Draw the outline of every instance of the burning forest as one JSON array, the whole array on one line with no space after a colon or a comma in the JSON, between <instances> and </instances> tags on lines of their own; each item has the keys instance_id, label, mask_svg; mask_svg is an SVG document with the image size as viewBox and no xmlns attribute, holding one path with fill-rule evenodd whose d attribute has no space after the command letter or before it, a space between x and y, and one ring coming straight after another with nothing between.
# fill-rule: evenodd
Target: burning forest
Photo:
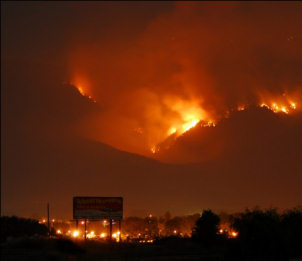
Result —
<instances>
[{"instance_id":1,"label":"burning forest","mask_svg":"<svg viewBox=\"0 0 302 261\"><path fill-rule=\"evenodd\" d=\"M216 212L237 212L245 208L260 206L264 208L277 207L282 210L298 206L302 202L301 177L302 134L302 5L298 2L184 2L180 1L170 2L69 2L61 5L56 2L22 3L4 1L1 5L3 38L1 48L3 56L1 93L2 123L1 129L2 147L1 212L5 216L44 217L46 202L52 206L56 219L68 220L72 211L71 199L76 196L99 197L124 197L124 215L128 217L145 217L151 212L153 216L148 224L168 237L182 233L182 238L191 236L193 223L184 221L184 226L170 228L158 217L168 209L178 217L183 217L204 209L212 209ZM132 237L143 234L148 219L128 219L129 223L138 221L141 230L115 231L116 238L128 233ZM81 232L57 226L57 232L72 237L79 237ZM105 226L89 230L89 236L105 238ZM230 237L239 235L237 230L219 226L222 235L227 230ZM172 219L171 224L177 224L177 219Z\"/></svg>"}]
</instances>

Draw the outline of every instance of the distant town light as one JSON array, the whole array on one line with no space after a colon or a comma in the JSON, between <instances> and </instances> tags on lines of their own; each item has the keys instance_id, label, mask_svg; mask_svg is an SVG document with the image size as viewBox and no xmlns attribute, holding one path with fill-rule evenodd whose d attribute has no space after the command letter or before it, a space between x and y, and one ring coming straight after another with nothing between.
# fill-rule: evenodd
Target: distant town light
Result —
<instances>
[{"instance_id":1,"label":"distant town light","mask_svg":"<svg viewBox=\"0 0 302 261\"><path fill-rule=\"evenodd\" d=\"M79 231L75 230L72 235L74 236L72 237L78 237L79 235Z\"/></svg>"},{"instance_id":2,"label":"distant town light","mask_svg":"<svg viewBox=\"0 0 302 261\"><path fill-rule=\"evenodd\" d=\"M232 237L237 237L238 233L234 231L231 233Z\"/></svg>"},{"instance_id":3,"label":"distant town light","mask_svg":"<svg viewBox=\"0 0 302 261\"><path fill-rule=\"evenodd\" d=\"M92 231L87 235L87 238L95 238L95 233L96 232Z\"/></svg>"}]
</instances>

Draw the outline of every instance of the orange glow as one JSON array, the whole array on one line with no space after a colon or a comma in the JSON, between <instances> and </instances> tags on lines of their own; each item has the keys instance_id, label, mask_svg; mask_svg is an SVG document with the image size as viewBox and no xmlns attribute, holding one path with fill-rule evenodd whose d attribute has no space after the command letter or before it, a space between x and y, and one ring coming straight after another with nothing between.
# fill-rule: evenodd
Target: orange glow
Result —
<instances>
[{"instance_id":1,"label":"orange glow","mask_svg":"<svg viewBox=\"0 0 302 261\"><path fill-rule=\"evenodd\" d=\"M179 117L172 120L167 119L171 124L162 140L163 141L169 137L173 135L175 139L184 133L196 126L207 127L216 127L216 121L209 117L209 113L205 111L197 100L182 100L178 98L166 98L165 103L170 109L176 113ZM276 98L279 102L263 102L258 105L261 107L265 107L270 110L276 113L282 113L289 114L297 109L297 103L291 99L291 100L286 96L281 96ZM160 151L160 146L156 145L152 145L150 149L153 155ZM248 105L242 104L236 107L238 111L242 111L247 109ZM266 100L270 100L273 98L267 98L270 96L267 96ZM227 114L224 115L227 117Z\"/></svg>"},{"instance_id":2,"label":"orange glow","mask_svg":"<svg viewBox=\"0 0 302 261\"><path fill-rule=\"evenodd\" d=\"M246 109L244 105L241 105L237 107L238 112L239 111L242 111Z\"/></svg>"},{"instance_id":3,"label":"orange glow","mask_svg":"<svg viewBox=\"0 0 302 261\"><path fill-rule=\"evenodd\" d=\"M151 149L150 149L153 154L154 154L158 151L157 150L156 146L152 146Z\"/></svg>"},{"instance_id":4,"label":"orange glow","mask_svg":"<svg viewBox=\"0 0 302 261\"><path fill-rule=\"evenodd\" d=\"M236 237L238 236L238 232L234 231L230 231L229 233L229 237L237 238Z\"/></svg>"},{"instance_id":5,"label":"orange glow","mask_svg":"<svg viewBox=\"0 0 302 261\"><path fill-rule=\"evenodd\" d=\"M175 127L171 127L168 132L168 134L169 136L174 134L175 132L176 134L176 130L177 131Z\"/></svg>"},{"instance_id":6,"label":"orange glow","mask_svg":"<svg viewBox=\"0 0 302 261\"><path fill-rule=\"evenodd\" d=\"M168 149L167 143L171 144L186 132L195 132L191 140L186 133L183 140L188 143L198 138L198 130L202 127L214 127L225 117L232 116L232 112L249 110L248 106L254 107L262 104L274 112L282 114L290 114L300 105L301 85L297 71L291 60L297 59L297 39L285 43L287 30L295 24L290 20L275 27L275 23L267 23L267 16L263 15L257 16L257 25L249 21L250 17L234 17L226 31L215 23L216 11L205 19L193 5L185 6L175 4L169 12L158 12L156 19L148 21L142 30L135 30L133 36L128 33L117 33L113 30L108 30L112 36L105 40L92 34L93 41L84 40L68 47L67 66L69 79L83 96L92 97L101 105L87 110L77 125L80 134L86 138L104 143L120 150L156 158L165 161L180 154L183 147L182 142L178 143L170 153L159 155L159 150ZM262 44L275 47L272 60L281 61L274 66L264 63L259 48ZM209 150L207 158L211 158L225 147L218 139ZM229 8L218 11L225 21L229 21ZM250 41L245 33L245 27L254 33ZM267 27L258 27L262 23L269 27L271 32L270 37L266 37ZM240 31L232 30L242 23ZM207 129L201 132L201 143L203 133L208 133ZM84 33L90 35L91 29ZM199 145L195 143L196 153ZM250 68L245 66L248 60ZM297 74L297 80L291 77ZM210 13L215 9L209 8ZM126 29L132 30L131 26Z\"/></svg>"},{"instance_id":7,"label":"orange glow","mask_svg":"<svg viewBox=\"0 0 302 261\"><path fill-rule=\"evenodd\" d=\"M112 234L112 237L117 241L115 242L119 242L119 239L120 231L116 231L118 232Z\"/></svg>"},{"instance_id":8,"label":"orange glow","mask_svg":"<svg viewBox=\"0 0 302 261\"><path fill-rule=\"evenodd\" d=\"M213 122L215 121L208 120L210 121L202 121L200 125L203 127L214 127L217 125Z\"/></svg>"},{"instance_id":9,"label":"orange glow","mask_svg":"<svg viewBox=\"0 0 302 261\"><path fill-rule=\"evenodd\" d=\"M78 237L79 235L79 231L75 230L72 234L73 237Z\"/></svg>"},{"instance_id":10,"label":"orange glow","mask_svg":"<svg viewBox=\"0 0 302 261\"><path fill-rule=\"evenodd\" d=\"M96 100L90 95L89 95L85 92L83 87L81 86L75 86L77 90L78 90L81 95L88 98L95 103L96 103Z\"/></svg>"},{"instance_id":11,"label":"orange glow","mask_svg":"<svg viewBox=\"0 0 302 261\"><path fill-rule=\"evenodd\" d=\"M87 238L95 238L95 233L96 232L92 231L88 234L87 233Z\"/></svg>"},{"instance_id":12,"label":"orange glow","mask_svg":"<svg viewBox=\"0 0 302 261\"><path fill-rule=\"evenodd\" d=\"M296 101L291 97L297 95L290 95L287 93L280 94L276 96L274 93L274 95L266 92L259 94L259 97L262 102L259 107L265 107L270 110L276 113L282 113L289 114L295 110L297 109L297 105Z\"/></svg>"},{"instance_id":13,"label":"orange glow","mask_svg":"<svg viewBox=\"0 0 302 261\"><path fill-rule=\"evenodd\" d=\"M154 146L154 142L150 147L150 151L154 154L158 153L160 149L159 144L164 141L171 136L175 139L186 132L193 128L199 124L203 127L215 126L214 121L209 119L208 115L201 105L199 100L193 98L185 100L178 98L180 97L169 96L164 99L163 102L165 105L173 115L171 118L159 118L164 121L166 126L168 125L167 131L165 133L159 132L160 135L155 145Z\"/></svg>"},{"instance_id":14,"label":"orange glow","mask_svg":"<svg viewBox=\"0 0 302 261\"><path fill-rule=\"evenodd\" d=\"M80 86L78 86L76 87L78 91L79 91L82 96L85 96L85 93L82 87Z\"/></svg>"},{"instance_id":15,"label":"orange glow","mask_svg":"<svg viewBox=\"0 0 302 261\"><path fill-rule=\"evenodd\" d=\"M287 114L288 114L294 110L296 110L296 103L284 104L279 104L275 102L274 101L271 105L271 106L265 103L261 103L260 107L265 107L270 110L276 113L280 113L281 112Z\"/></svg>"},{"instance_id":16,"label":"orange glow","mask_svg":"<svg viewBox=\"0 0 302 261\"><path fill-rule=\"evenodd\" d=\"M150 240L140 240L139 243L153 243L154 240L152 239L148 239Z\"/></svg>"},{"instance_id":17,"label":"orange glow","mask_svg":"<svg viewBox=\"0 0 302 261\"><path fill-rule=\"evenodd\" d=\"M176 133L180 135L187 131L196 126L199 121L204 120L205 120L206 116L206 114L199 103L198 100L184 100L177 98L166 98L164 102L168 107L169 108L178 115L178 119L175 119L175 122L173 122L168 131L168 135L171 135Z\"/></svg>"},{"instance_id":18,"label":"orange glow","mask_svg":"<svg viewBox=\"0 0 302 261\"><path fill-rule=\"evenodd\" d=\"M146 88L141 88L127 96L127 103L124 103L122 98L114 97L113 102L108 104L108 110L101 115L106 119L101 121L97 120L97 124L102 124L98 122L107 122L106 128L101 128L97 131L92 131L88 124L83 124L85 131L94 139L99 140L116 148L130 152L137 153L149 156L158 156L160 151L168 149L178 137L189 131L195 127L215 127L218 122L222 119L229 116L232 111L245 111L251 104L248 102L238 101L235 107L227 107L223 102L215 104L211 104L206 100L207 93L202 96L192 92L188 92L183 95L171 94L160 94ZM297 100L292 97L284 94L277 95L268 93L257 93L257 105L268 109L276 113L290 114L297 109ZM82 96L87 97L94 102L97 101L93 98L107 100L98 93L95 86L83 76L74 78L72 83L77 89ZM191 89L188 83L188 89Z\"/></svg>"},{"instance_id":19,"label":"orange glow","mask_svg":"<svg viewBox=\"0 0 302 261\"><path fill-rule=\"evenodd\" d=\"M70 84L74 86L78 91L81 95L88 98L95 103L96 103L96 100L92 97L90 89L88 86L89 86L89 82L86 79L82 78L76 77L73 81L68 84Z\"/></svg>"},{"instance_id":20,"label":"orange glow","mask_svg":"<svg viewBox=\"0 0 302 261\"><path fill-rule=\"evenodd\" d=\"M184 132L185 132L194 127L195 127L198 122L198 119L192 119L191 121L183 125Z\"/></svg>"}]
</instances>

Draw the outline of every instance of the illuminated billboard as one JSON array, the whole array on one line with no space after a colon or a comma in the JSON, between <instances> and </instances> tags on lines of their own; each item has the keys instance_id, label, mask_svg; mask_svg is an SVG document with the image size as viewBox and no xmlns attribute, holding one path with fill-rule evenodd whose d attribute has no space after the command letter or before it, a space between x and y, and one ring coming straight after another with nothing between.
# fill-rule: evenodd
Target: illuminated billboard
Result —
<instances>
[{"instance_id":1,"label":"illuminated billboard","mask_svg":"<svg viewBox=\"0 0 302 261\"><path fill-rule=\"evenodd\" d=\"M122 219L123 213L123 197L73 197L73 219L92 219L96 220L101 219Z\"/></svg>"}]
</instances>

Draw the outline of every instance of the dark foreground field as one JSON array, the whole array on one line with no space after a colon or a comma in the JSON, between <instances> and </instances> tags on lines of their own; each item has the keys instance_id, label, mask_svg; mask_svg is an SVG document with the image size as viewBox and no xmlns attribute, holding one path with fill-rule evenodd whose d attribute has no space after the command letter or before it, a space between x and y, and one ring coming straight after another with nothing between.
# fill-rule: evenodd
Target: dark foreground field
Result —
<instances>
[{"instance_id":1,"label":"dark foreground field","mask_svg":"<svg viewBox=\"0 0 302 261\"><path fill-rule=\"evenodd\" d=\"M203 248L197 243L190 240L182 239L172 239L152 244L128 244L124 243L120 244L116 243L112 244L93 241L82 242L84 241L74 242L68 240L52 239L24 239L15 239L2 244L1 261L34 260L81 260L85 261L96 260L127 260L131 261L148 260L156 260L160 261L173 260L240 260L236 257L230 258L225 257L224 252L222 248L210 249Z\"/></svg>"},{"instance_id":2,"label":"dark foreground field","mask_svg":"<svg viewBox=\"0 0 302 261\"><path fill-rule=\"evenodd\" d=\"M11 240L1 245L1 261L35 260L40 261L44 260L81 261L92 261L96 260L105 261L168 261L198 260L202 261L211 260L229 260L277 260L302 261L302 259L296 258L287 258L280 256L243 256L239 254L240 250L237 247L235 242L227 246L225 245L205 248L198 243L188 239L169 239L151 244L105 243L94 241L80 241L76 242L68 240L59 239L33 238L24 238Z\"/></svg>"}]
</instances>

